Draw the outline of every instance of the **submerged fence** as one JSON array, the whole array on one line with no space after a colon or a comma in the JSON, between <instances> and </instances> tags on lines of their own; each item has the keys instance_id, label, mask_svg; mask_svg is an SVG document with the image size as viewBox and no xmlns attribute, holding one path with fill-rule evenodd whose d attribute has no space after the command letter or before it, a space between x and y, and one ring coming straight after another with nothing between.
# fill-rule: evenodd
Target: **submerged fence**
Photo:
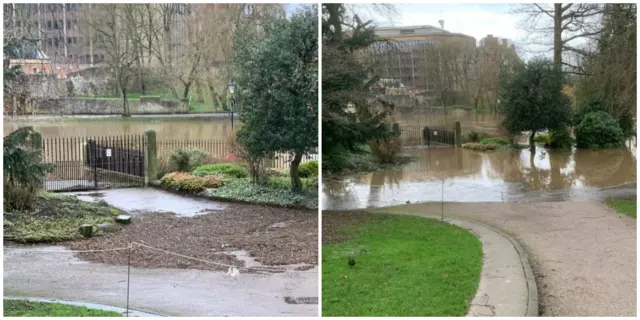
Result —
<instances>
[{"instance_id":1,"label":"submerged fence","mask_svg":"<svg viewBox=\"0 0 640 320\"><path fill-rule=\"evenodd\" d=\"M400 126L401 135L400 136L404 143L409 145L422 144L432 146L455 146L457 141L460 137L456 138L456 126L455 122L450 124L427 124L418 126L416 125L410 125Z\"/></svg>"}]
</instances>

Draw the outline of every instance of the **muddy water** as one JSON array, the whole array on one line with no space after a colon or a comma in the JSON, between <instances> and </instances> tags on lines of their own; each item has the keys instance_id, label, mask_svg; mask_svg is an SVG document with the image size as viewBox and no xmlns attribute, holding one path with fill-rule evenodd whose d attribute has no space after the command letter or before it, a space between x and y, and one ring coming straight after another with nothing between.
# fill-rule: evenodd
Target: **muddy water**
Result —
<instances>
[{"instance_id":1,"label":"muddy water","mask_svg":"<svg viewBox=\"0 0 640 320\"><path fill-rule=\"evenodd\" d=\"M615 186L618 191L624 189L628 193L635 194L636 168L636 157L634 151L626 149L595 151L589 150L576 150L564 152L551 152L539 147L533 155L528 149L517 152L480 152L459 148L439 148L435 149L415 149L406 151L419 159L417 161L396 169L349 177L338 180L324 179L321 203L323 209L349 209L387 206L408 203L434 201L479 202L490 202L540 200L554 201L590 199L600 196L599 188Z\"/></svg>"},{"instance_id":2,"label":"muddy water","mask_svg":"<svg viewBox=\"0 0 640 320\"><path fill-rule=\"evenodd\" d=\"M394 116L394 122L398 122L400 125L415 126L422 126L428 124L452 124L459 120L461 124L462 133L465 134L471 131L483 131L492 134L498 134L499 129L499 125L502 120L502 116L498 115L479 113L469 110L447 108L446 112L443 108L433 108L429 109L423 108L421 109L400 109L395 112Z\"/></svg>"},{"instance_id":3,"label":"muddy water","mask_svg":"<svg viewBox=\"0 0 640 320\"><path fill-rule=\"evenodd\" d=\"M612 150L588 150L550 151L538 146L534 154L528 150L513 152L480 152L457 148L441 148L427 149L420 146L408 147L405 151L418 159L414 162L396 169L342 178L338 180L324 179L321 200L323 209L348 209L389 206L410 202L445 201L470 202L575 201L589 199L599 199L607 195L620 195L635 194L636 168L636 150L634 144L627 143L627 148ZM498 133L501 119L493 115L485 115L463 110L449 110L446 114L441 110L396 112L395 121L402 125L421 126L428 124L447 124L457 121L461 123L463 134L472 130Z\"/></svg>"},{"instance_id":4,"label":"muddy water","mask_svg":"<svg viewBox=\"0 0 640 320\"><path fill-rule=\"evenodd\" d=\"M71 120L25 121L16 122L10 121L4 121L4 136L20 127L27 126L32 126L45 137L75 137L141 134L148 130L156 130L157 140L189 140L224 139L228 137L231 131L231 124L229 119L225 117L205 118L181 118L140 118L120 119L116 118ZM233 126L237 129L239 125L237 118Z\"/></svg>"}]
</instances>

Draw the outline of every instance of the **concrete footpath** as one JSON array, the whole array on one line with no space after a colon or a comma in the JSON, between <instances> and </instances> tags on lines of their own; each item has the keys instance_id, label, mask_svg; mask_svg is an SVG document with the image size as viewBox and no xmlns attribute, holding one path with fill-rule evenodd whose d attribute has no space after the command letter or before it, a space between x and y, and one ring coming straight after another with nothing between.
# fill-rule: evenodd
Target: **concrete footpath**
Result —
<instances>
[{"instance_id":1,"label":"concrete footpath","mask_svg":"<svg viewBox=\"0 0 640 320\"><path fill-rule=\"evenodd\" d=\"M598 201L565 202L511 203L444 203L444 217L482 223L511 236L524 248L532 267L538 288L540 316L637 316L637 258L636 219L619 214L613 209ZM440 216L442 205L438 203L420 203L369 210L380 212L427 216L431 215ZM487 257L491 256L489 249L484 249ZM510 286L504 285L505 291Z\"/></svg>"},{"instance_id":2,"label":"concrete footpath","mask_svg":"<svg viewBox=\"0 0 640 320\"><path fill-rule=\"evenodd\" d=\"M318 304L287 304L284 297L317 297L318 289L318 277L317 268L301 272L289 272L269 275L242 273L235 278L220 272L185 269L149 269L131 268L129 305L131 309L164 316L199 316L203 317L222 316L318 316ZM81 301L123 308L126 306L127 288L127 267L82 261L74 257L73 253L66 249L58 246L34 246L27 250L13 250L9 247L4 247L4 296L51 298L70 301ZM45 250L53 252L42 252L36 250Z\"/></svg>"}]
</instances>

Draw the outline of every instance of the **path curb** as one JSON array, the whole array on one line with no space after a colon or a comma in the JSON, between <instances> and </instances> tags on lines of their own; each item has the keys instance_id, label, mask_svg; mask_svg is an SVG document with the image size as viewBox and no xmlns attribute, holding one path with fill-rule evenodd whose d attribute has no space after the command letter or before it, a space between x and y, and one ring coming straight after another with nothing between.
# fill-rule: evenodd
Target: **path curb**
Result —
<instances>
[{"instance_id":1,"label":"path curb","mask_svg":"<svg viewBox=\"0 0 640 320\"><path fill-rule=\"evenodd\" d=\"M2 299L11 300L23 300L35 302L56 303L77 306L86 307L92 309L96 309L104 311L113 311L118 312L121 314L125 314L127 309L114 306L105 305L93 303L75 301L61 300L53 298L27 297L10 296L6 296ZM163 316L142 311L137 310L129 309L129 316L132 317L163 317Z\"/></svg>"},{"instance_id":2,"label":"path curb","mask_svg":"<svg viewBox=\"0 0 640 320\"><path fill-rule=\"evenodd\" d=\"M464 220L468 222L480 225L491 230L505 238L511 242L518 254L520 258L525 275L525 279L527 283L528 296L527 309L525 316L530 317L539 317L539 305L537 285L534 274L528 259L528 256L521 246L514 238L495 228L479 222L468 220Z\"/></svg>"}]
</instances>

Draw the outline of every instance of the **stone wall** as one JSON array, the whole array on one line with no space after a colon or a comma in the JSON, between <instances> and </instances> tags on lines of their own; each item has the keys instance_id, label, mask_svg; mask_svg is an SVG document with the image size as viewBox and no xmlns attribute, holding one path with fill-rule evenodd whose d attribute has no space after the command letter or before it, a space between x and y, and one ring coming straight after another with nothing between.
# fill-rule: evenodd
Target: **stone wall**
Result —
<instances>
[{"instance_id":1,"label":"stone wall","mask_svg":"<svg viewBox=\"0 0 640 320\"><path fill-rule=\"evenodd\" d=\"M38 115L120 115L123 111L123 101L120 99L76 99L68 98L66 99L45 99L38 101L36 110L29 110ZM128 100L129 107L131 115L140 114L173 114L188 113L189 108L187 103L179 101L150 101Z\"/></svg>"}]
</instances>

